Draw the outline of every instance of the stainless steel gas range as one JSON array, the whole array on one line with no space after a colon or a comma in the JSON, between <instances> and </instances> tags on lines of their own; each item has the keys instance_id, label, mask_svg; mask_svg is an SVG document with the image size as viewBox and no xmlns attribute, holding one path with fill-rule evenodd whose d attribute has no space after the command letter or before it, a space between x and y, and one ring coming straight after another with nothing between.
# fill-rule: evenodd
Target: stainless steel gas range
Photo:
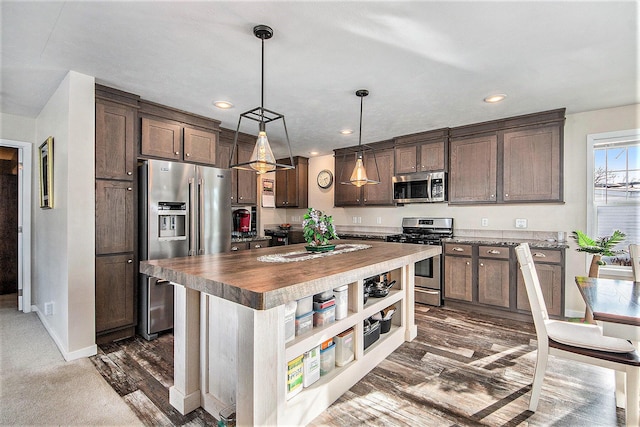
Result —
<instances>
[{"instance_id":1,"label":"stainless steel gas range","mask_svg":"<svg viewBox=\"0 0 640 427\"><path fill-rule=\"evenodd\" d=\"M393 242L433 245L442 245L442 239L453 237L453 218L408 217L402 220L403 233L395 235L387 236L386 241ZM442 305L443 298L442 293L442 256L440 255L415 263L415 302L438 306Z\"/></svg>"}]
</instances>

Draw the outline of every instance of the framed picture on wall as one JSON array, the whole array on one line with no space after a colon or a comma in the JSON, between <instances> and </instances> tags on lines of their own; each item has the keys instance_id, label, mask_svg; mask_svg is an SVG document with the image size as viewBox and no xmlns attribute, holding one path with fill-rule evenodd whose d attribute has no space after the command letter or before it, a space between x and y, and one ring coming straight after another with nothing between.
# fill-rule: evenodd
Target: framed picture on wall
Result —
<instances>
[{"instance_id":1,"label":"framed picture on wall","mask_svg":"<svg viewBox=\"0 0 640 427\"><path fill-rule=\"evenodd\" d=\"M40 192L40 208L50 209L53 208L53 166L54 162L53 153L53 137L48 137L46 141L41 144L39 148L39 170Z\"/></svg>"}]
</instances>

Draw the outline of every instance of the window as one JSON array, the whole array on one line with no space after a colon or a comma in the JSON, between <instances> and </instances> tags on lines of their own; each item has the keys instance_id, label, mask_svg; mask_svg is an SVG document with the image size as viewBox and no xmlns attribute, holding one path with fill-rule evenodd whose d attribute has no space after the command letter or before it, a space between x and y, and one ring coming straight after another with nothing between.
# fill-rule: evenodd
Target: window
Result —
<instances>
[{"instance_id":1,"label":"window","mask_svg":"<svg viewBox=\"0 0 640 427\"><path fill-rule=\"evenodd\" d=\"M629 243L640 243L640 129L632 130L588 135L589 152L588 159L589 190L588 197L588 234L593 237L610 236L615 229L619 229L627 235L626 240L617 247L628 251ZM630 264L629 254L625 253L605 260L608 265L629 268Z\"/></svg>"}]
</instances>

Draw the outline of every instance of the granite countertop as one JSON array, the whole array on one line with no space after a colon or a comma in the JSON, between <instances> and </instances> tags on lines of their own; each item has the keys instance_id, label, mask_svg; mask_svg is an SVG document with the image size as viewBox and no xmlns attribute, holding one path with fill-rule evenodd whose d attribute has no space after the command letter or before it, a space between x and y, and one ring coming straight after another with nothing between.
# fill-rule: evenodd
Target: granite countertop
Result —
<instances>
[{"instance_id":1,"label":"granite countertop","mask_svg":"<svg viewBox=\"0 0 640 427\"><path fill-rule=\"evenodd\" d=\"M388 233L384 233L368 232L364 233L360 232L338 232L339 239L354 239L377 240L381 240L386 241L386 237L392 234Z\"/></svg>"},{"instance_id":2,"label":"granite countertop","mask_svg":"<svg viewBox=\"0 0 640 427\"><path fill-rule=\"evenodd\" d=\"M271 240L271 236L254 236L250 237L232 237L231 242L234 243L247 242L258 241Z\"/></svg>"},{"instance_id":3,"label":"granite countertop","mask_svg":"<svg viewBox=\"0 0 640 427\"><path fill-rule=\"evenodd\" d=\"M528 239L506 238L478 237L452 237L454 238L443 239L443 243L461 243L499 246L516 246L522 243L529 243L530 247L544 249L565 249L569 247L568 242L558 242L555 240L540 240Z\"/></svg>"}]
</instances>

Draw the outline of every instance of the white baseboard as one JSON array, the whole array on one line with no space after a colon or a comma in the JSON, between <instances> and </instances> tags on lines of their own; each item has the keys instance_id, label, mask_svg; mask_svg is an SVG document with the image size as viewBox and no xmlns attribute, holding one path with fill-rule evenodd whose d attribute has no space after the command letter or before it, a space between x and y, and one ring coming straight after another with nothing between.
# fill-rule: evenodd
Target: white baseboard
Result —
<instances>
[{"instance_id":1,"label":"white baseboard","mask_svg":"<svg viewBox=\"0 0 640 427\"><path fill-rule=\"evenodd\" d=\"M36 305L32 305L32 311L36 312L41 322L56 345L65 360L70 361L91 356L97 354L97 345L95 344L89 346L75 351L70 352L65 348L53 329L48 322L46 316L40 311Z\"/></svg>"}]
</instances>

